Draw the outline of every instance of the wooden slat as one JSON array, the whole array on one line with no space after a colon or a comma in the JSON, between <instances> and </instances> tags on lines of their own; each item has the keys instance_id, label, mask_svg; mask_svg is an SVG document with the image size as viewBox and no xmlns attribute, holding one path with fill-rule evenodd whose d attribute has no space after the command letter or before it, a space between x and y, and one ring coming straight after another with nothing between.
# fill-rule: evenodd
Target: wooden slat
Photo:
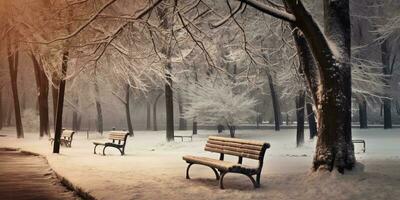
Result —
<instances>
[{"instance_id":1,"label":"wooden slat","mask_svg":"<svg viewBox=\"0 0 400 200\"><path fill-rule=\"evenodd\" d=\"M246 140L233 138L229 138L214 136L209 136L208 140L214 140L226 142L231 142L235 143L244 144L263 146L265 143L263 142L251 140Z\"/></svg>"},{"instance_id":2,"label":"wooden slat","mask_svg":"<svg viewBox=\"0 0 400 200\"><path fill-rule=\"evenodd\" d=\"M110 131L109 135L108 136L109 139L118 140L124 140L126 135L128 134L127 132L119 131Z\"/></svg>"},{"instance_id":3,"label":"wooden slat","mask_svg":"<svg viewBox=\"0 0 400 200\"><path fill-rule=\"evenodd\" d=\"M258 160L260 157L257 155L252 154L242 153L237 152L224 149L220 149L212 148L206 146L205 149L206 151L210 151L213 152L226 154L238 156L254 159Z\"/></svg>"},{"instance_id":4,"label":"wooden slat","mask_svg":"<svg viewBox=\"0 0 400 200\"><path fill-rule=\"evenodd\" d=\"M75 131L67 130L63 130L62 135L62 137L71 137L71 136L74 132Z\"/></svg>"},{"instance_id":5,"label":"wooden slat","mask_svg":"<svg viewBox=\"0 0 400 200\"><path fill-rule=\"evenodd\" d=\"M256 145L243 144L230 142L226 142L218 140L208 140L208 143L217 145L221 145L234 147L247 149L252 150L260 151L262 148L262 146Z\"/></svg>"},{"instance_id":6,"label":"wooden slat","mask_svg":"<svg viewBox=\"0 0 400 200\"><path fill-rule=\"evenodd\" d=\"M258 156L259 156L260 152L260 151L251 150L251 149L238 148L229 146L219 145L218 145L207 143L206 145L207 147L220 149L238 152L241 153L252 154Z\"/></svg>"}]
</instances>

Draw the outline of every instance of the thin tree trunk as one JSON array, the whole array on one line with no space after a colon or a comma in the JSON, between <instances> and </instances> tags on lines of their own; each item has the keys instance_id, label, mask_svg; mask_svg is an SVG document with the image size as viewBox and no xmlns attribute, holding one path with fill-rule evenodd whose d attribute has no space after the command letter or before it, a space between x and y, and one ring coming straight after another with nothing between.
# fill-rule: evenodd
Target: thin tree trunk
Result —
<instances>
[{"instance_id":1,"label":"thin tree trunk","mask_svg":"<svg viewBox=\"0 0 400 200\"><path fill-rule=\"evenodd\" d=\"M157 103L159 99L162 95L162 93L160 93L155 99L154 103L153 104L153 131L157 131L158 130L157 123Z\"/></svg>"},{"instance_id":2,"label":"thin tree trunk","mask_svg":"<svg viewBox=\"0 0 400 200\"><path fill-rule=\"evenodd\" d=\"M23 126L22 127L21 111L19 101L18 89L17 85L18 65L19 58L18 53L18 49L17 51L15 47L15 52L12 52L11 45L11 41L9 37L7 52L8 54L9 70L11 83L12 95L13 93L14 113L16 126L17 134L17 138L22 138L24 137Z\"/></svg>"},{"instance_id":3,"label":"thin tree trunk","mask_svg":"<svg viewBox=\"0 0 400 200\"><path fill-rule=\"evenodd\" d=\"M383 99L383 108L384 124L384 129L390 129L392 128L392 124L391 107L391 100L389 99Z\"/></svg>"},{"instance_id":4,"label":"thin tree trunk","mask_svg":"<svg viewBox=\"0 0 400 200\"><path fill-rule=\"evenodd\" d=\"M275 130L278 131L280 130L281 119L280 106L277 93L274 85L272 77L270 73L267 73L267 76L269 84L270 91L273 107L274 114Z\"/></svg>"},{"instance_id":5,"label":"thin tree trunk","mask_svg":"<svg viewBox=\"0 0 400 200\"><path fill-rule=\"evenodd\" d=\"M364 129L368 128L367 115L367 105L366 100L361 100L363 101L359 102L359 115L360 129Z\"/></svg>"},{"instance_id":6,"label":"thin tree trunk","mask_svg":"<svg viewBox=\"0 0 400 200\"><path fill-rule=\"evenodd\" d=\"M125 106L126 116L127 123L129 134L130 136L134 136L133 128L130 114L130 87L128 83L126 86Z\"/></svg>"},{"instance_id":7,"label":"thin tree trunk","mask_svg":"<svg viewBox=\"0 0 400 200\"><path fill-rule=\"evenodd\" d=\"M102 108L99 97L100 95L98 84L96 79L94 84L95 92L95 101L97 114L97 118L96 123L97 131L102 134L103 134L103 121Z\"/></svg>"},{"instance_id":8,"label":"thin tree trunk","mask_svg":"<svg viewBox=\"0 0 400 200\"><path fill-rule=\"evenodd\" d=\"M149 101L147 101L146 104L147 108L146 111L147 109L146 116L146 130L151 130L151 105Z\"/></svg>"},{"instance_id":9,"label":"thin tree trunk","mask_svg":"<svg viewBox=\"0 0 400 200\"><path fill-rule=\"evenodd\" d=\"M3 123L4 119L3 116L4 118L3 106L2 91L3 90L1 86L0 89L0 131L3 127Z\"/></svg>"},{"instance_id":10,"label":"thin tree trunk","mask_svg":"<svg viewBox=\"0 0 400 200\"><path fill-rule=\"evenodd\" d=\"M173 141L174 139L174 115L173 104L173 100L172 81L171 76L168 71L166 75L167 82L165 85L165 92L166 112L166 137L167 141Z\"/></svg>"},{"instance_id":11,"label":"thin tree trunk","mask_svg":"<svg viewBox=\"0 0 400 200\"><path fill-rule=\"evenodd\" d=\"M79 129L78 125L79 115L76 109L73 109L72 118L72 128L74 131L78 131ZM79 103L79 99L76 97L75 96L74 103L78 108Z\"/></svg>"},{"instance_id":12,"label":"thin tree trunk","mask_svg":"<svg viewBox=\"0 0 400 200\"><path fill-rule=\"evenodd\" d=\"M13 126L12 125L12 107L10 106L8 110L7 117L7 127Z\"/></svg>"},{"instance_id":13,"label":"thin tree trunk","mask_svg":"<svg viewBox=\"0 0 400 200\"><path fill-rule=\"evenodd\" d=\"M51 87L52 91L52 95L53 113L53 126L55 129L56 123L57 107L59 91L60 83L59 77L54 73L52 79L52 83Z\"/></svg>"},{"instance_id":14,"label":"thin tree trunk","mask_svg":"<svg viewBox=\"0 0 400 200\"><path fill-rule=\"evenodd\" d=\"M48 99L49 85L47 77L41 65L37 59L35 58L33 54L31 54L31 58L33 63L34 69L37 88L38 96L37 103L37 107L39 111L40 125L40 137L47 136L49 136L50 133L49 120Z\"/></svg>"},{"instance_id":15,"label":"thin tree trunk","mask_svg":"<svg viewBox=\"0 0 400 200\"><path fill-rule=\"evenodd\" d=\"M177 1L173 1L173 5L165 6L159 8L158 13L159 18L162 22L160 27L165 31L169 32L172 34L165 40L169 42L165 44L161 50L161 52L165 55L166 59L165 74L166 81L165 86L165 95L166 117L166 141L174 141L174 121L173 98L173 93L172 86L173 82L171 77L172 65L171 67L172 45L174 40L172 36L173 34L173 26L174 22L173 17L167 16L166 14L171 8L173 13L175 13Z\"/></svg>"},{"instance_id":16,"label":"thin tree trunk","mask_svg":"<svg viewBox=\"0 0 400 200\"><path fill-rule=\"evenodd\" d=\"M308 120L310 136L310 139L313 139L316 135L317 137L317 126L315 118L315 114L313 110L311 102L306 104Z\"/></svg>"},{"instance_id":17,"label":"thin tree trunk","mask_svg":"<svg viewBox=\"0 0 400 200\"><path fill-rule=\"evenodd\" d=\"M390 95L388 91L385 91L386 95L387 98L385 98L381 101L383 101L383 109L384 125L384 129L391 129L392 127L391 105ZM390 53L388 47L388 42L386 39L381 45L381 53L383 68L383 74L388 76L391 75L390 64L389 65L390 57ZM385 81L388 84L390 77L387 77Z\"/></svg>"},{"instance_id":18,"label":"thin tree trunk","mask_svg":"<svg viewBox=\"0 0 400 200\"><path fill-rule=\"evenodd\" d=\"M235 133L236 127L234 126L227 125L227 126L229 129L230 133L230 137L233 138L235 137Z\"/></svg>"},{"instance_id":19,"label":"thin tree trunk","mask_svg":"<svg viewBox=\"0 0 400 200\"><path fill-rule=\"evenodd\" d=\"M186 121L183 116L183 108L182 97L181 99L180 94L178 94L178 103L179 119L179 130L185 130L187 129L187 125Z\"/></svg>"},{"instance_id":20,"label":"thin tree trunk","mask_svg":"<svg viewBox=\"0 0 400 200\"><path fill-rule=\"evenodd\" d=\"M66 75L68 66L68 57L69 53L68 51L64 51L62 59L62 73L63 77L60 81L58 92L57 101L56 112L55 127L54 144L53 149L53 153L59 153L60 151L62 128L63 112L64 100L65 90L66 80L64 79Z\"/></svg>"},{"instance_id":21,"label":"thin tree trunk","mask_svg":"<svg viewBox=\"0 0 400 200\"><path fill-rule=\"evenodd\" d=\"M304 117L305 95L305 91L303 90L301 91L299 91L299 95L296 98L296 109L297 127L297 131L296 144L298 148L304 144L304 121L305 121Z\"/></svg>"},{"instance_id":22,"label":"thin tree trunk","mask_svg":"<svg viewBox=\"0 0 400 200\"><path fill-rule=\"evenodd\" d=\"M192 133L193 135L197 135L197 132L198 130L196 118L194 118L193 121L192 127L193 125L192 129Z\"/></svg>"}]
</instances>

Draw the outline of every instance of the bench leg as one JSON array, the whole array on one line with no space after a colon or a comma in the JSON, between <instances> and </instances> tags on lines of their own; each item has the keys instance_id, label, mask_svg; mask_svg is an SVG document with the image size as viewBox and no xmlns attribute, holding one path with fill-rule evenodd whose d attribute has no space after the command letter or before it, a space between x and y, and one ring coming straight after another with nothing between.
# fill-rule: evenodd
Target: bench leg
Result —
<instances>
[{"instance_id":1,"label":"bench leg","mask_svg":"<svg viewBox=\"0 0 400 200\"><path fill-rule=\"evenodd\" d=\"M117 148L120 152L122 157L124 154L124 149Z\"/></svg>"},{"instance_id":2,"label":"bench leg","mask_svg":"<svg viewBox=\"0 0 400 200\"><path fill-rule=\"evenodd\" d=\"M260 184L261 173L258 173L256 177L256 181L258 185L259 188Z\"/></svg>"},{"instance_id":3,"label":"bench leg","mask_svg":"<svg viewBox=\"0 0 400 200\"><path fill-rule=\"evenodd\" d=\"M96 154L96 147L99 145L95 144L94 149L94 154Z\"/></svg>"},{"instance_id":4,"label":"bench leg","mask_svg":"<svg viewBox=\"0 0 400 200\"><path fill-rule=\"evenodd\" d=\"M212 167L209 167L214 171L216 178L216 180L219 180L220 178L220 176L216 169Z\"/></svg>"},{"instance_id":5,"label":"bench leg","mask_svg":"<svg viewBox=\"0 0 400 200\"><path fill-rule=\"evenodd\" d=\"M224 176L225 176L227 172L222 172L220 177L219 182L220 189L224 189L223 182Z\"/></svg>"},{"instance_id":6,"label":"bench leg","mask_svg":"<svg viewBox=\"0 0 400 200\"><path fill-rule=\"evenodd\" d=\"M186 179L190 179L189 172L190 167L195 163L189 163L189 164L186 170ZM216 180L219 180L220 178L220 176L218 172L215 168L211 167L210 167L213 171L216 177Z\"/></svg>"},{"instance_id":7,"label":"bench leg","mask_svg":"<svg viewBox=\"0 0 400 200\"><path fill-rule=\"evenodd\" d=\"M259 188L260 185L257 183L251 175L245 174L251 181L253 184L255 188ZM257 178L258 180L258 175Z\"/></svg>"},{"instance_id":8,"label":"bench leg","mask_svg":"<svg viewBox=\"0 0 400 200\"><path fill-rule=\"evenodd\" d=\"M366 145L364 141L363 143L363 150L364 154L366 150Z\"/></svg>"},{"instance_id":9,"label":"bench leg","mask_svg":"<svg viewBox=\"0 0 400 200\"><path fill-rule=\"evenodd\" d=\"M107 147L109 146L104 146L103 151L103 156L105 156L105 151L106 147Z\"/></svg>"},{"instance_id":10,"label":"bench leg","mask_svg":"<svg viewBox=\"0 0 400 200\"><path fill-rule=\"evenodd\" d=\"M186 173L186 179L190 179L189 172L190 167L194 164L192 163L191 163L187 166Z\"/></svg>"}]
</instances>

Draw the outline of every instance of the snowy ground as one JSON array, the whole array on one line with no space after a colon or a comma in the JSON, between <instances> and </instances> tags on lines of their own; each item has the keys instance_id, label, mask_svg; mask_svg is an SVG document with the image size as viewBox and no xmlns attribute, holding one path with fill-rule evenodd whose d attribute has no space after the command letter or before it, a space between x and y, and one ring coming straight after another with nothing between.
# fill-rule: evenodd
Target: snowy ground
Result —
<instances>
[{"instance_id":1,"label":"snowy ground","mask_svg":"<svg viewBox=\"0 0 400 200\"><path fill-rule=\"evenodd\" d=\"M76 134L71 148L61 148L61 155L52 155L50 143L45 139L39 140L37 133L26 134L25 139L16 140L13 128L0 131L0 135L8 135L0 138L0 147L14 147L39 153L46 156L52 168L76 185L99 199L189 199L193 200L202 199L300 199L375 199L400 199L400 129L391 130L375 129L362 130L354 129L353 139L365 139L367 146L367 153L361 153L361 145L356 144L356 157L360 163L355 171L341 175L337 173L325 174L310 173L310 169L315 141L307 140L303 148L295 148L295 130L283 130L279 132L268 130L237 130L237 138L262 140L270 143L272 148L267 151L261 181L261 188L254 190L249 179L243 175L228 174L224 180L226 190L220 190L212 172L209 168L194 165L191 170L191 180L185 180L186 163L182 160L182 156L187 154L196 155L205 155L218 158L217 154L203 152L206 139L209 135L216 135L215 131L208 131L200 130L198 135L193 137L193 142L179 142L165 143L165 135L163 131L156 132L136 131L134 137L128 140L126 152L127 156L120 156L118 150L110 148L107 156L94 155L92 141L102 139L94 133L90 135L90 139L86 139L86 132ZM190 132L177 131L176 134L189 134ZM227 132L223 135L228 136Z\"/></svg>"}]
</instances>

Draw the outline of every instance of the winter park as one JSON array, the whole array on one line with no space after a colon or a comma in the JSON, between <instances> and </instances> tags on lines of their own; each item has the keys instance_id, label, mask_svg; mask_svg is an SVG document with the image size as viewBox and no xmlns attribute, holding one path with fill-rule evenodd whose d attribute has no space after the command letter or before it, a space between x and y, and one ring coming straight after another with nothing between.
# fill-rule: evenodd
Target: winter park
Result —
<instances>
[{"instance_id":1,"label":"winter park","mask_svg":"<svg viewBox=\"0 0 400 200\"><path fill-rule=\"evenodd\" d=\"M138 200L145 199L198 200L202 199L253 200L258 199L281 200L400 200L400 0L107 0L0 0L0 200L61 199Z\"/></svg>"}]
</instances>

